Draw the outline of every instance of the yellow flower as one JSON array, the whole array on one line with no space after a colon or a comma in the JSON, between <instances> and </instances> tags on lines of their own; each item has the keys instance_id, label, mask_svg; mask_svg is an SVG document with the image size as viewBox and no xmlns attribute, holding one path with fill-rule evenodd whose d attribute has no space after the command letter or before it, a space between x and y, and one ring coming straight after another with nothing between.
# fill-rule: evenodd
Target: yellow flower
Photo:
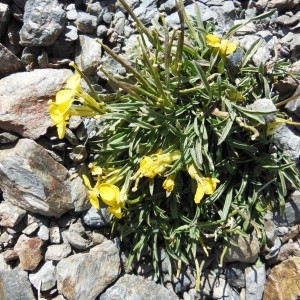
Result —
<instances>
[{"instance_id":1,"label":"yellow flower","mask_svg":"<svg viewBox=\"0 0 300 300\"><path fill-rule=\"evenodd\" d=\"M238 46L234 43L231 43L231 42L225 39L226 40L222 40L217 36L212 34L208 34L207 36L206 34L206 41L207 45L211 47L218 48L221 56L224 57L229 54L235 51L237 47Z\"/></svg>"},{"instance_id":2,"label":"yellow flower","mask_svg":"<svg viewBox=\"0 0 300 300\"><path fill-rule=\"evenodd\" d=\"M112 184L102 183L100 183L100 176L98 176L98 178L97 182L93 188L92 188L89 180L86 175L83 175L83 180L88 189L88 195L91 203L95 208L99 210L100 209L99 198L100 197L103 202L108 206L109 206L108 211L108 212L112 214L117 218L122 218L122 210L123 204L120 198L120 191L118 187Z\"/></svg>"},{"instance_id":3,"label":"yellow flower","mask_svg":"<svg viewBox=\"0 0 300 300\"><path fill-rule=\"evenodd\" d=\"M75 92L71 90L59 90L56 95L56 99L55 104L57 105L59 112L63 114L67 112L71 106L75 98Z\"/></svg>"},{"instance_id":4,"label":"yellow flower","mask_svg":"<svg viewBox=\"0 0 300 300\"><path fill-rule=\"evenodd\" d=\"M61 112L56 104L50 100L48 103L49 103L49 110L50 116L53 122L57 127L58 136L61 140L63 138L65 134L66 126L68 124L67 119L68 121L70 116L68 112L62 113Z\"/></svg>"},{"instance_id":5,"label":"yellow flower","mask_svg":"<svg viewBox=\"0 0 300 300\"><path fill-rule=\"evenodd\" d=\"M101 183L100 182L100 178L99 176L96 185L92 188L89 180L87 176L86 175L82 175L84 183L88 189L88 192L87 192L91 203L93 207L94 206L98 211L100 208L100 206L98 198L100 194L99 192L99 188Z\"/></svg>"},{"instance_id":6,"label":"yellow flower","mask_svg":"<svg viewBox=\"0 0 300 300\"><path fill-rule=\"evenodd\" d=\"M103 183L99 185L99 191L101 199L105 204L109 206L108 211L109 212L119 219L122 218L122 213L121 209L122 207L122 203L120 199L120 191L118 187L112 184L104 183Z\"/></svg>"},{"instance_id":7,"label":"yellow flower","mask_svg":"<svg viewBox=\"0 0 300 300\"><path fill-rule=\"evenodd\" d=\"M188 168L188 172L192 179L195 179L197 182L197 189L194 198L195 203L198 205L203 198L205 194L210 195L214 193L216 189L217 185L220 181L216 178L204 177L199 175L200 172L198 172L193 164L191 164Z\"/></svg>"},{"instance_id":8,"label":"yellow flower","mask_svg":"<svg viewBox=\"0 0 300 300\"><path fill-rule=\"evenodd\" d=\"M175 184L174 179L170 176L168 176L163 183L163 185L162 185L165 190L169 192L172 192L174 188Z\"/></svg>"},{"instance_id":9,"label":"yellow flower","mask_svg":"<svg viewBox=\"0 0 300 300\"><path fill-rule=\"evenodd\" d=\"M208 195L210 195L214 193L216 189L217 185L220 181L216 178L203 177L202 176L201 181L197 181L197 189L194 198L194 202L197 204L201 203L200 202L203 198L205 194Z\"/></svg>"},{"instance_id":10,"label":"yellow flower","mask_svg":"<svg viewBox=\"0 0 300 300\"><path fill-rule=\"evenodd\" d=\"M65 136L66 125L68 124L67 120L69 120L70 115L69 110L75 99L76 94L82 92L80 84L80 74L76 73L70 77L67 81L65 85L65 89L58 91L56 94L55 102L49 100L49 110L50 116L57 128L59 138L61 139Z\"/></svg>"},{"instance_id":11,"label":"yellow flower","mask_svg":"<svg viewBox=\"0 0 300 300\"><path fill-rule=\"evenodd\" d=\"M153 178L157 175L161 175L165 170L173 161L177 160L181 157L181 153L178 151L173 151L175 152L171 152L163 154L157 153L150 156L152 157L146 156L141 160L140 165L140 171L142 175L149 178Z\"/></svg>"},{"instance_id":12,"label":"yellow flower","mask_svg":"<svg viewBox=\"0 0 300 300\"><path fill-rule=\"evenodd\" d=\"M153 160L148 156L146 156L141 160L140 165L140 170L142 175L149 178L154 178L157 174L154 168L154 164L155 164Z\"/></svg>"},{"instance_id":13,"label":"yellow flower","mask_svg":"<svg viewBox=\"0 0 300 300\"><path fill-rule=\"evenodd\" d=\"M66 82L65 88L67 89L74 90L79 93L81 93L83 92L80 84L81 78L80 74L79 73L75 73L75 74L68 78Z\"/></svg>"}]
</instances>

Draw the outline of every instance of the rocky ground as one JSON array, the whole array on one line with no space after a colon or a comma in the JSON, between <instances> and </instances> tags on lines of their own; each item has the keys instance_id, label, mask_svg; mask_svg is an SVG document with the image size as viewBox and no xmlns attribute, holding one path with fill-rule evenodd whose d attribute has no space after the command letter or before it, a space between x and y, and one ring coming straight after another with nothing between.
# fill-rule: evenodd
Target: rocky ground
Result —
<instances>
[{"instance_id":1,"label":"rocky ground","mask_svg":"<svg viewBox=\"0 0 300 300\"><path fill-rule=\"evenodd\" d=\"M105 85L97 68L101 63L109 64L114 73L124 73L123 69L104 54L94 38L99 38L118 52L128 52L136 34L124 9L116 0L0 0L0 107L0 299L14 300L49 299L103 300L122 299L244 299L248 300L295 299L300 296L299 278L300 274L300 191L292 191L287 199L285 216L269 213L265 216L265 226L267 234L267 247L261 250L254 234L247 238L235 237L236 245L231 247L225 257L225 265L220 268L214 256L208 258L203 270L200 290L195 290L195 271L188 267L178 278L165 276L164 285L154 283L152 268L147 260L141 262L132 270L126 269L126 252L122 251L119 240L109 238L108 216L104 207L99 212L92 208L86 196L85 188L79 175L84 171L87 158L86 140L95 134L96 124L91 120L72 119L65 139L59 141L48 114L48 100L52 98L72 73L68 65L70 61L75 61L94 83L105 89ZM255 64L266 63L275 57L292 60L294 72L300 71L300 0L269 0L248 1L202 0L198 1L186 0L185 4L188 14L194 14L194 1L199 4L205 21L215 21L221 34L232 25L271 9L276 9L275 14L268 19L242 27L236 35L245 47L258 39L262 39L262 46L252 59ZM179 21L173 0L127 0L135 13L146 25L161 12L165 12L167 24L171 27L178 25ZM298 130L285 125L275 134L274 143L295 161L300 153L300 135ZM276 83L275 89L284 95L299 93L299 81L290 75ZM285 107L296 121L300 116L300 98L296 98Z\"/></svg>"}]
</instances>

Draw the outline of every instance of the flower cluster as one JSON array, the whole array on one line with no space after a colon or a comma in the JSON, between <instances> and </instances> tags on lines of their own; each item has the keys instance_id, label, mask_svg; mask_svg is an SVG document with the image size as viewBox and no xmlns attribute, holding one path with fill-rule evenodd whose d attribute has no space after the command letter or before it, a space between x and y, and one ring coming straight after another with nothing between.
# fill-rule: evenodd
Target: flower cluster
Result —
<instances>
[{"instance_id":1,"label":"flower cluster","mask_svg":"<svg viewBox=\"0 0 300 300\"><path fill-rule=\"evenodd\" d=\"M160 15L160 22L154 22L151 31L140 21L124 0L119 0L134 21L133 25L139 33L138 46L134 61L130 61L117 54L102 42L98 40L105 52L128 71L126 76L114 76L103 66L99 67L114 92L107 94L96 93L92 86L76 65L72 64L77 71L67 82L63 90L57 93L55 101L49 101L50 115L58 130L58 138L63 138L69 118L73 115L98 118L100 131L94 139L87 141L93 158L88 173L83 178L92 205L99 210L102 202L112 216L112 221L122 240L126 239L132 247L128 259L129 264L140 260L143 252L149 248L155 272L159 275L158 249L163 247L170 263L169 270L174 271L172 260L178 260L178 265L194 263L200 276L199 252L210 254L217 240L226 244L230 242L232 233L245 235L255 229L259 240L264 241L263 215L268 208L279 209L284 207L284 198L287 194L287 180L289 186L295 188L300 187L300 181L296 165L278 151L275 156L268 152L271 143L269 127L262 112L253 110L251 105L256 99L267 98L276 102L278 97L271 89L273 75L252 64L251 57L260 44L254 43L247 52L233 38L234 33L239 27L234 25L223 38L216 36L212 24L202 24L200 11L196 9L195 24L187 17L181 0L176 1L181 25L169 33L164 16ZM229 55L238 49L241 56L234 72L229 67ZM285 76L282 65L274 63L275 76ZM86 81L90 91L86 92L81 86L81 78ZM271 16L269 12L248 22ZM282 114L275 122L280 122L286 118ZM220 258L221 263L227 248L227 244Z\"/></svg>"}]
</instances>

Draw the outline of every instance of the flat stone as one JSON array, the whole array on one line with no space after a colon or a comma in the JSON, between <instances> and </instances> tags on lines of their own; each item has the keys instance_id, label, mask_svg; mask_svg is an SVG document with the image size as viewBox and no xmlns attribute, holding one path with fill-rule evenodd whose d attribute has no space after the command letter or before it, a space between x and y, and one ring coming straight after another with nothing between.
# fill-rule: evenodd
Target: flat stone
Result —
<instances>
[{"instance_id":1,"label":"flat stone","mask_svg":"<svg viewBox=\"0 0 300 300\"><path fill-rule=\"evenodd\" d=\"M52 261L47 261L38 271L29 275L29 280L37 290L45 291L49 290L55 286L56 282L56 267L54 266Z\"/></svg>"},{"instance_id":2,"label":"flat stone","mask_svg":"<svg viewBox=\"0 0 300 300\"><path fill-rule=\"evenodd\" d=\"M0 151L0 186L3 191L3 197L8 201L26 210L43 215L59 217L68 211L73 208L69 176L67 169L53 159L44 148L32 140L26 139L21 139L14 148Z\"/></svg>"},{"instance_id":3,"label":"flat stone","mask_svg":"<svg viewBox=\"0 0 300 300\"><path fill-rule=\"evenodd\" d=\"M139 276L126 274L119 279L113 286L108 288L100 297L99 300L108 300L117 299L118 295L122 295L123 299L137 300L143 298L141 299L154 300L159 299L178 300L179 298L174 292L168 289L161 285L157 284L153 281L147 280L146 278Z\"/></svg>"},{"instance_id":4,"label":"flat stone","mask_svg":"<svg viewBox=\"0 0 300 300\"><path fill-rule=\"evenodd\" d=\"M24 23L20 31L20 44L24 46L49 46L53 44L56 40L62 31L65 24L66 17L66 13L59 4L57 0L28 0L25 5L23 17Z\"/></svg>"},{"instance_id":5,"label":"flat stone","mask_svg":"<svg viewBox=\"0 0 300 300\"><path fill-rule=\"evenodd\" d=\"M254 263L256 260L258 256L260 249L258 240L255 236L251 235L246 238L241 236L242 235L234 234L231 238L236 245L230 244L227 251L225 255L224 261L229 262L234 262L236 261L246 263Z\"/></svg>"},{"instance_id":6,"label":"flat stone","mask_svg":"<svg viewBox=\"0 0 300 300\"><path fill-rule=\"evenodd\" d=\"M86 35L79 35L79 37L76 49L76 53L75 62L82 71L89 74L94 74L99 66L100 64L100 60L102 52L101 45L97 43L95 39Z\"/></svg>"},{"instance_id":7,"label":"flat stone","mask_svg":"<svg viewBox=\"0 0 300 300\"><path fill-rule=\"evenodd\" d=\"M265 265L261 264L260 268L255 265L250 266L245 269L246 289L246 298L244 299L255 300L261 300L262 298L263 293L264 289L264 285L266 281L266 272Z\"/></svg>"},{"instance_id":8,"label":"flat stone","mask_svg":"<svg viewBox=\"0 0 300 300\"><path fill-rule=\"evenodd\" d=\"M95 207L91 207L83 216L83 222L87 225L93 228L100 228L108 225L109 223L110 216L109 215L106 208L101 208L99 212Z\"/></svg>"},{"instance_id":9,"label":"flat stone","mask_svg":"<svg viewBox=\"0 0 300 300\"><path fill-rule=\"evenodd\" d=\"M285 206L284 215L280 216L279 212L275 212L273 217L274 219L275 224L279 226L289 226L294 225L300 222L300 191L298 190L297 190L293 192L292 193L286 200Z\"/></svg>"},{"instance_id":10,"label":"flat stone","mask_svg":"<svg viewBox=\"0 0 300 300\"><path fill-rule=\"evenodd\" d=\"M43 258L41 249L44 243L41 239L37 237L31 238L26 237L25 235L21 235L18 240L14 248L18 255L20 260L20 267L24 270L28 270L32 271L35 270Z\"/></svg>"},{"instance_id":11,"label":"flat stone","mask_svg":"<svg viewBox=\"0 0 300 300\"><path fill-rule=\"evenodd\" d=\"M298 0L271 0L269 1L268 2L268 8L272 9L276 8L279 12L288 11L289 11L294 8L294 7L300 3L300 1Z\"/></svg>"},{"instance_id":12,"label":"flat stone","mask_svg":"<svg viewBox=\"0 0 300 300\"><path fill-rule=\"evenodd\" d=\"M63 259L57 264L57 287L60 293L64 295L68 299L85 300L90 299L94 299L104 290L116 280L121 272L120 265L119 247L114 242L110 240L92 248L89 253L82 253L73 255ZM118 300L119 298L121 294L118 294Z\"/></svg>"},{"instance_id":13,"label":"flat stone","mask_svg":"<svg viewBox=\"0 0 300 300\"><path fill-rule=\"evenodd\" d=\"M8 270L0 272L0 299L6 300L35 300L35 298L29 282L27 272L24 271L18 268L12 270Z\"/></svg>"},{"instance_id":14,"label":"flat stone","mask_svg":"<svg viewBox=\"0 0 300 300\"><path fill-rule=\"evenodd\" d=\"M25 69L23 64L21 60L13 53L3 45L0 42L0 57L1 61L0 68L0 77L3 77L11 74Z\"/></svg>"},{"instance_id":15,"label":"flat stone","mask_svg":"<svg viewBox=\"0 0 300 300\"><path fill-rule=\"evenodd\" d=\"M78 30L82 33L94 33L96 30L98 23L98 19L97 17L84 12L78 12L77 15L75 23L77 27Z\"/></svg>"},{"instance_id":16,"label":"flat stone","mask_svg":"<svg viewBox=\"0 0 300 300\"><path fill-rule=\"evenodd\" d=\"M63 239L67 242L68 242L75 248L80 250L84 250L88 248L90 243L89 241L85 239L76 232L68 231L66 231L62 233Z\"/></svg>"},{"instance_id":17,"label":"flat stone","mask_svg":"<svg viewBox=\"0 0 300 300\"><path fill-rule=\"evenodd\" d=\"M2 226L9 227L13 227L15 226L22 220L26 213L26 211L8 202L1 202L0 205L0 225Z\"/></svg>"},{"instance_id":18,"label":"flat stone","mask_svg":"<svg viewBox=\"0 0 300 300\"><path fill-rule=\"evenodd\" d=\"M283 151L283 154L289 157L293 160L295 161L298 157L300 152L300 139L299 132L295 129L285 124L284 124L275 131L273 137L273 141L276 146ZM290 209L290 205L285 205L289 212L290 212L295 215L293 216L298 219L300 218L300 212L298 211L293 213ZM281 223L285 225L287 223ZM289 220L293 222L295 221ZM292 215L291 216L293 219Z\"/></svg>"},{"instance_id":19,"label":"flat stone","mask_svg":"<svg viewBox=\"0 0 300 300\"><path fill-rule=\"evenodd\" d=\"M48 260L60 261L62 259L66 257L70 254L72 250L70 245L68 244L70 243L64 243L62 244L56 245L52 245L48 246L45 255L45 259Z\"/></svg>"},{"instance_id":20,"label":"flat stone","mask_svg":"<svg viewBox=\"0 0 300 300\"><path fill-rule=\"evenodd\" d=\"M71 70L63 69L58 70L52 69L37 69L31 72L22 72L13 74L0 80L0 128L17 133L24 137L35 139L46 133L47 129L54 124L53 123L48 112L49 109L48 100L53 99L57 91L61 89L66 81L72 74Z\"/></svg>"},{"instance_id":21,"label":"flat stone","mask_svg":"<svg viewBox=\"0 0 300 300\"><path fill-rule=\"evenodd\" d=\"M263 300L286 299L297 299L300 294L300 287L299 283L300 273L300 257L293 257L286 260L272 268L265 285L264 290Z\"/></svg>"}]
</instances>

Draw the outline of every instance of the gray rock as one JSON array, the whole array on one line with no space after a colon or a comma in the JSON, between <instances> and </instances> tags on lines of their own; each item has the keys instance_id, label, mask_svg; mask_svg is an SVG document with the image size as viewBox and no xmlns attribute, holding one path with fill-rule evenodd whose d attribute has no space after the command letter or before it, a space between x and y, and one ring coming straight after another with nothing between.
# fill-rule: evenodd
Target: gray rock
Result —
<instances>
[{"instance_id":1,"label":"gray rock","mask_svg":"<svg viewBox=\"0 0 300 300\"><path fill-rule=\"evenodd\" d=\"M64 242L67 242L71 244L74 248L81 250L87 250L85 249L89 248L89 241L85 239L76 232L68 231L64 231L62 234L62 235Z\"/></svg>"},{"instance_id":2,"label":"gray rock","mask_svg":"<svg viewBox=\"0 0 300 300\"><path fill-rule=\"evenodd\" d=\"M172 291L167 289L161 285L156 284L154 281L150 281L144 278L139 276L131 275L126 274L119 279L113 286L109 288L100 296L99 300L108 300L119 299L119 296L122 295L122 299L127 300L135 300L146 299L150 300L161 299L176 300L180 298Z\"/></svg>"},{"instance_id":3,"label":"gray rock","mask_svg":"<svg viewBox=\"0 0 300 300\"><path fill-rule=\"evenodd\" d=\"M28 45L35 46L49 46L55 42L62 30L64 26L66 18L66 14L59 4L57 0L28 0L25 5L24 14L24 23L20 31L20 44L24 46Z\"/></svg>"},{"instance_id":4,"label":"gray rock","mask_svg":"<svg viewBox=\"0 0 300 300\"><path fill-rule=\"evenodd\" d=\"M8 4L0 3L0 39L3 36L7 27L10 16L10 12Z\"/></svg>"},{"instance_id":5,"label":"gray rock","mask_svg":"<svg viewBox=\"0 0 300 300\"><path fill-rule=\"evenodd\" d=\"M87 197L86 187L83 183L83 181L79 176L74 178L70 181L71 190L72 204L73 202L74 210L75 212L79 212L88 210L91 206L88 196Z\"/></svg>"},{"instance_id":6,"label":"gray rock","mask_svg":"<svg viewBox=\"0 0 300 300\"><path fill-rule=\"evenodd\" d=\"M114 17L114 13L112 12L105 12L102 17L102 19L104 23L109 24L111 23Z\"/></svg>"},{"instance_id":7,"label":"gray rock","mask_svg":"<svg viewBox=\"0 0 300 300\"><path fill-rule=\"evenodd\" d=\"M0 253L0 275L2 271L3 272L8 271L12 269L10 265L6 263L4 256L4 253ZM1 283L1 279L0 281Z\"/></svg>"},{"instance_id":8,"label":"gray rock","mask_svg":"<svg viewBox=\"0 0 300 300\"><path fill-rule=\"evenodd\" d=\"M7 144L15 142L18 138L19 137L15 134L8 132L1 132L0 135L0 144Z\"/></svg>"},{"instance_id":9,"label":"gray rock","mask_svg":"<svg viewBox=\"0 0 300 300\"><path fill-rule=\"evenodd\" d=\"M287 199L287 203L286 201L284 215L280 216L278 212L274 212L274 221L276 225L281 226L290 226L296 224L300 222L300 191L296 189Z\"/></svg>"},{"instance_id":10,"label":"gray rock","mask_svg":"<svg viewBox=\"0 0 300 300\"><path fill-rule=\"evenodd\" d=\"M28 139L21 139L14 148L0 151L0 186L3 191L4 199L28 211L48 216L54 216L58 217L73 208L70 181L67 170L61 165L52 159L45 149L33 141Z\"/></svg>"},{"instance_id":11,"label":"gray rock","mask_svg":"<svg viewBox=\"0 0 300 300\"><path fill-rule=\"evenodd\" d=\"M217 275L213 272L205 271L203 275L202 273L201 279L201 283L199 292L202 296L203 294L212 298L213 299L221 299L240 300L239 294L233 289L230 286L226 281L225 279Z\"/></svg>"},{"instance_id":12,"label":"gray rock","mask_svg":"<svg viewBox=\"0 0 300 300\"><path fill-rule=\"evenodd\" d=\"M97 69L100 64L100 61L102 52L100 44L96 42L97 41L93 38L85 35L81 35L80 34L78 43L76 49L76 55L75 62L82 71L86 73L91 74L95 73Z\"/></svg>"},{"instance_id":13,"label":"gray rock","mask_svg":"<svg viewBox=\"0 0 300 300\"><path fill-rule=\"evenodd\" d=\"M67 25L69 26L66 26L64 35L65 37L65 41L76 41L78 38L78 31L76 27L71 25Z\"/></svg>"},{"instance_id":14,"label":"gray rock","mask_svg":"<svg viewBox=\"0 0 300 300\"><path fill-rule=\"evenodd\" d=\"M30 284L28 281L28 276L26 272L18 268L12 270L8 270L0 272L0 299L7 300L35 300Z\"/></svg>"},{"instance_id":15,"label":"gray rock","mask_svg":"<svg viewBox=\"0 0 300 300\"><path fill-rule=\"evenodd\" d=\"M277 228L273 220L268 219L264 219L264 227L266 235L267 242L268 246L273 246L277 237Z\"/></svg>"},{"instance_id":16,"label":"gray rock","mask_svg":"<svg viewBox=\"0 0 300 300\"><path fill-rule=\"evenodd\" d=\"M70 158L74 163L78 164L82 163L86 160L88 155L87 152L86 147L83 145L79 145L75 146L70 154Z\"/></svg>"},{"instance_id":17,"label":"gray rock","mask_svg":"<svg viewBox=\"0 0 300 300\"><path fill-rule=\"evenodd\" d=\"M238 263L230 263L227 267L226 265L225 274L226 278L229 284L233 287L238 289L242 288L246 286L245 271L245 270L247 266L246 264Z\"/></svg>"},{"instance_id":18,"label":"gray rock","mask_svg":"<svg viewBox=\"0 0 300 300\"><path fill-rule=\"evenodd\" d=\"M72 250L70 245L68 244L70 243L64 243L62 244L56 245L52 245L48 246L45 254L45 258L46 260L50 260L59 261L66 257L70 254Z\"/></svg>"},{"instance_id":19,"label":"gray rock","mask_svg":"<svg viewBox=\"0 0 300 300\"><path fill-rule=\"evenodd\" d=\"M49 239L49 228L47 226L43 225L42 225L39 229L37 233L37 235L41 240L48 241Z\"/></svg>"},{"instance_id":20,"label":"gray rock","mask_svg":"<svg viewBox=\"0 0 300 300\"><path fill-rule=\"evenodd\" d=\"M245 271L246 281L246 298L244 299L251 300L261 300L263 295L264 287L266 280L266 272L265 265L261 264L260 268L255 265L247 267Z\"/></svg>"},{"instance_id":21,"label":"gray rock","mask_svg":"<svg viewBox=\"0 0 300 300\"><path fill-rule=\"evenodd\" d=\"M300 118L300 94L298 97L291 101L286 104L285 107L289 112L295 115L299 118ZM298 87L295 92L294 95L298 95L300 92L300 87Z\"/></svg>"},{"instance_id":22,"label":"gray rock","mask_svg":"<svg viewBox=\"0 0 300 300\"><path fill-rule=\"evenodd\" d=\"M23 230L22 229L22 233L27 234L25 235L30 235L34 233L39 227L38 223L34 222L29 225Z\"/></svg>"},{"instance_id":23,"label":"gray rock","mask_svg":"<svg viewBox=\"0 0 300 300\"><path fill-rule=\"evenodd\" d=\"M27 72L15 73L0 80L0 128L18 133L24 137L35 139L41 135L45 134L48 128L53 125L48 112L49 107L48 100L53 99L57 91L61 89L67 78L71 76L72 72L66 69L57 70L51 69L40 69L29 73ZM8 115L7 111L11 112Z\"/></svg>"},{"instance_id":24,"label":"gray rock","mask_svg":"<svg viewBox=\"0 0 300 300\"><path fill-rule=\"evenodd\" d=\"M24 67L20 59L13 54L13 53L0 43L0 58L1 62L0 67L0 77L3 77L11 74L17 72L24 70Z\"/></svg>"},{"instance_id":25,"label":"gray rock","mask_svg":"<svg viewBox=\"0 0 300 300\"><path fill-rule=\"evenodd\" d=\"M114 30L118 35L122 35L124 34L124 30L125 26L128 22L126 19L126 18L125 14L120 11L119 11L114 14L113 26ZM98 32L98 29L97 30Z\"/></svg>"},{"instance_id":26,"label":"gray rock","mask_svg":"<svg viewBox=\"0 0 300 300\"><path fill-rule=\"evenodd\" d=\"M195 17L195 5L198 5L202 14L202 20L204 21L215 20L218 18L218 14L212 10L202 3L201 2L197 2L186 6L185 8L186 12L189 17ZM180 25L179 18L177 11L165 17L166 22L168 26L172 28L177 27Z\"/></svg>"},{"instance_id":27,"label":"gray rock","mask_svg":"<svg viewBox=\"0 0 300 300\"><path fill-rule=\"evenodd\" d=\"M78 11L77 16L75 23L78 29L81 33L94 33L96 30L98 23L98 19L97 17L84 12L79 12Z\"/></svg>"},{"instance_id":28,"label":"gray rock","mask_svg":"<svg viewBox=\"0 0 300 300\"><path fill-rule=\"evenodd\" d=\"M238 234L235 234L231 237L235 245L231 243L225 255L224 261L229 262L234 262L236 261L246 263L254 263L256 260L258 256L260 250L259 243L258 239L254 236L250 235L246 238Z\"/></svg>"},{"instance_id":29,"label":"gray rock","mask_svg":"<svg viewBox=\"0 0 300 300\"><path fill-rule=\"evenodd\" d=\"M288 11L290 10L299 4L300 4L300 1L298 0L271 0L269 1L268 2L268 8L272 8L271 9L275 8L280 12Z\"/></svg>"},{"instance_id":30,"label":"gray rock","mask_svg":"<svg viewBox=\"0 0 300 300\"><path fill-rule=\"evenodd\" d=\"M119 247L112 241L107 241L99 245L94 247L87 253L76 254L61 260L57 266L57 287L60 293L64 295L67 299L86 300L93 300L105 289L117 279L120 273L120 266ZM118 296L122 295L123 300L124 299L122 294L118 294Z\"/></svg>"},{"instance_id":31,"label":"gray rock","mask_svg":"<svg viewBox=\"0 0 300 300\"><path fill-rule=\"evenodd\" d=\"M96 33L98 37L103 38L105 35L106 37L106 35L108 31L108 29L105 25L101 24L97 27Z\"/></svg>"},{"instance_id":32,"label":"gray rock","mask_svg":"<svg viewBox=\"0 0 300 300\"><path fill-rule=\"evenodd\" d=\"M275 105L271 99L264 98L254 101L250 106L253 111L264 113L268 113L269 114L264 114L262 115L266 122L267 123L275 121L277 109Z\"/></svg>"},{"instance_id":33,"label":"gray rock","mask_svg":"<svg viewBox=\"0 0 300 300\"><path fill-rule=\"evenodd\" d=\"M75 21L77 18L78 14L76 10L77 9L73 9L68 11L67 12L66 18L71 21Z\"/></svg>"},{"instance_id":34,"label":"gray rock","mask_svg":"<svg viewBox=\"0 0 300 300\"><path fill-rule=\"evenodd\" d=\"M83 216L83 222L87 225L93 228L100 228L108 225L109 224L110 216L108 212L107 213L107 208L101 208L99 212L95 207L91 207Z\"/></svg>"},{"instance_id":35,"label":"gray rock","mask_svg":"<svg viewBox=\"0 0 300 300\"><path fill-rule=\"evenodd\" d=\"M47 261L38 271L29 275L29 280L36 289L41 291L45 291L49 290L55 286L56 282L56 267L54 266L52 261Z\"/></svg>"},{"instance_id":36,"label":"gray rock","mask_svg":"<svg viewBox=\"0 0 300 300\"><path fill-rule=\"evenodd\" d=\"M1 203L0 204L0 225L2 226L9 227L13 227L15 226L22 220L26 213L26 211L8 202L3 202Z\"/></svg>"},{"instance_id":37,"label":"gray rock","mask_svg":"<svg viewBox=\"0 0 300 300\"><path fill-rule=\"evenodd\" d=\"M291 58L292 61L296 61L299 60L300 56L300 33L298 33L293 35L293 38L290 44Z\"/></svg>"},{"instance_id":38,"label":"gray rock","mask_svg":"<svg viewBox=\"0 0 300 300\"><path fill-rule=\"evenodd\" d=\"M293 160L297 159L300 153L300 139L299 132L293 128L285 124L281 126L274 132L273 139L274 143L277 147L283 151L284 155L288 156L289 157Z\"/></svg>"},{"instance_id":39,"label":"gray rock","mask_svg":"<svg viewBox=\"0 0 300 300\"><path fill-rule=\"evenodd\" d=\"M61 240L60 230L56 223L52 222L51 221L49 228L49 234L50 242L53 244L58 244L62 241Z\"/></svg>"}]
</instances>

